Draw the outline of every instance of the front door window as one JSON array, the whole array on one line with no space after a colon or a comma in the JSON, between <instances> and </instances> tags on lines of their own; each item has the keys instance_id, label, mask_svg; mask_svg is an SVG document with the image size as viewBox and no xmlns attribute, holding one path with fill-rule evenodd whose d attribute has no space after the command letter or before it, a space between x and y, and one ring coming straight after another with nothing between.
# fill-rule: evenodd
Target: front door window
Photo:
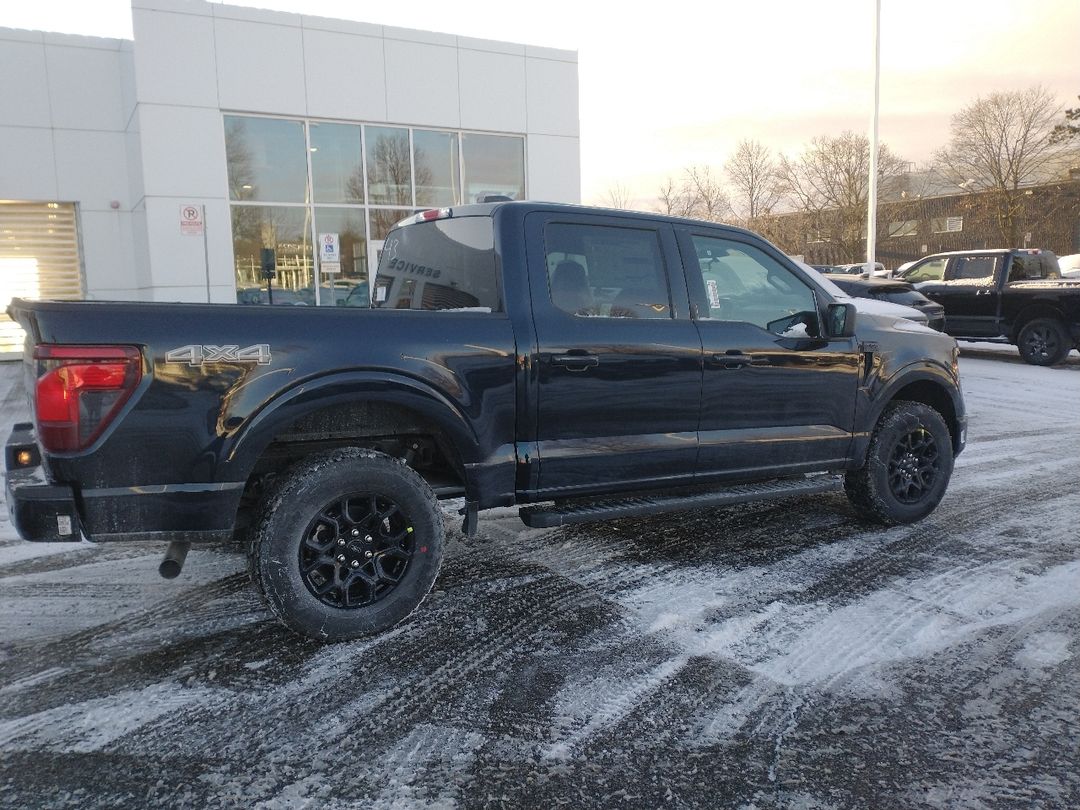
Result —
<instances>
[{"instance_id":1,"label":"front door window","mask_svg":"<svg viewBox=\"0 0 1080 810\"><path fill-rule=\"evenodd\" d=\"M699 318L750 323L779 336L817 337L820 333L819 319L814 294L808 286L780 263L752 245L713 237L694 235L692 241L705 290L707 307L699 307Z\"/></svg>"},{"instance_id":2,"label":"front door window","mask_svg":"<svg viewBox=\"0 0 1080 810\"><path fill-rule=\"evenodd\" d=\"M918 265L905 274L903 279L911 283L917 283L931 281L940 281L944 275L945 268L948 262L948 258L939 258L929 260Z\"/></svg>"}]
</instances>

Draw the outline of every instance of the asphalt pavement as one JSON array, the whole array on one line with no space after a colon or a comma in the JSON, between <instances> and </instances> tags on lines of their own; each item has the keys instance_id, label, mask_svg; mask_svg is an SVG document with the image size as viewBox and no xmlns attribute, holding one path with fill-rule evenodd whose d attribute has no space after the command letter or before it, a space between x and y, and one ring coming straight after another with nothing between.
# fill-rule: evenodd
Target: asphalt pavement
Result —
<instances>
[{"instance_id":1,"label":"asphalt pavement","mask_svg":"<svg viewBox=\"0 0 1080 810\"><path fill-rule=\"evenodd\" d=\"M26 544L0 520L0 807L392 808L437 807L1030 808L1080 808L1080 487L1080 359L1051 370L1027 367L1006 350L966 348L961 363L971 421L969 442L941 508L918 525L883 530L859 522L841 494L551 530L527 530L509 510L481 519L479 535L468 541L455 530L434 592L407 624L369 640L326 647L300 640L274 621L247 584L241 558L222 549L194 549L180 579L165 582L155 574L162 548L139 544ZM0 365L0 428L25 416L17 365Z\"/></svg>"}]
</instances>

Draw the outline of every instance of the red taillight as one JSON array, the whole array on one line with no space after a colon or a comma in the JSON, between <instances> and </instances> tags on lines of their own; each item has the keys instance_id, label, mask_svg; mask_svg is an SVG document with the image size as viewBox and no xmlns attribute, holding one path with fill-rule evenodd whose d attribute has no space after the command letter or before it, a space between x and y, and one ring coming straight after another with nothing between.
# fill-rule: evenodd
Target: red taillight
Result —
<instances>
[{"instance_id":1,"label":"red taillight","mask_svg":"<svg viewBox=\"0 0 1080 810\"><path fill-rule=\"evenodd\" d=\"M39 438L44 449L51 452L70 452L86 448L98 438L125 403L139 383L142 373L141 356L138 348L123 346L74 346L40 345L35 347L34 358L39 362L35 401L35 416Z\"/></svg>"}]
</instances>

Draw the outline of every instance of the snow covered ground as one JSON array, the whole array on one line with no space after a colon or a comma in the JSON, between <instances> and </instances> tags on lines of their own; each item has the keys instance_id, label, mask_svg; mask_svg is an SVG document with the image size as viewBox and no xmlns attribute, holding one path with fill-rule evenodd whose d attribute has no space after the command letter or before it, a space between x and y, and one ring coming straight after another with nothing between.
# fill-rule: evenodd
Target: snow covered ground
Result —
<instances>
[{"instance_id":1,"label":"snow covered ground","mask_svg":"<svg viewBox=\"0 0 1080 810\"><path fill-rule=\"evenodd\" d=\"M970 417L969 442L942 507L919 525L882 530L858 523L841 495L552 530L527 530L513 516L482 520L480 536L467 543L456 533L435 591L411 622L369 641L325 647L297 640L273 621L247 587L240 559L221 550L193 550L181 578L166 582L155 575L161 548L137 545L24 545L0 522L0 807L94 807L128 806L259 807L699 806L755 808L1080 807L1080 495L1080 360L1050 370L1025 366L1010 347L965 344L961 370ZM23 416L15 366L0 366L1 430Z\"/></svg>"}]
</instances>

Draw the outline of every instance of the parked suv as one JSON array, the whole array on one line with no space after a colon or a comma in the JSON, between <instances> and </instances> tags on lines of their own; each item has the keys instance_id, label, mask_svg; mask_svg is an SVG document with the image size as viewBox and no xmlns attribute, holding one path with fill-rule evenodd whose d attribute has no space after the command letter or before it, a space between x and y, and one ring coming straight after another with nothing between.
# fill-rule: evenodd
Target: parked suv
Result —
<instances>
[{"instance_id":1,"label":"parked suv","mask_svg":"<svg viewBox=\"0 0 1080 810\"><path fill-rule=\"evenodd\" d=\"M857 298L866 298L889 302L913 308L925 315L927 325L935 330L943 331L945 322L944 308L939 304L931 300L914 288L912 284L899 279L867 278L836 274L829 274L825 276L847 294Z\"/></svg>"},{"instance_id":2,"label":"parked suv","mask_svg":"<svg viewBox=\"0 0 1080 810\"><path fill-rule=\"evenodd\" d=\"M881 262L874 262L872 268L868 270L868 262L861 263L843 264L836 267L836 272L848 275L865 275L869 277L882 278L890 278L892 275Z\"/></svg>"}]
</instances>

